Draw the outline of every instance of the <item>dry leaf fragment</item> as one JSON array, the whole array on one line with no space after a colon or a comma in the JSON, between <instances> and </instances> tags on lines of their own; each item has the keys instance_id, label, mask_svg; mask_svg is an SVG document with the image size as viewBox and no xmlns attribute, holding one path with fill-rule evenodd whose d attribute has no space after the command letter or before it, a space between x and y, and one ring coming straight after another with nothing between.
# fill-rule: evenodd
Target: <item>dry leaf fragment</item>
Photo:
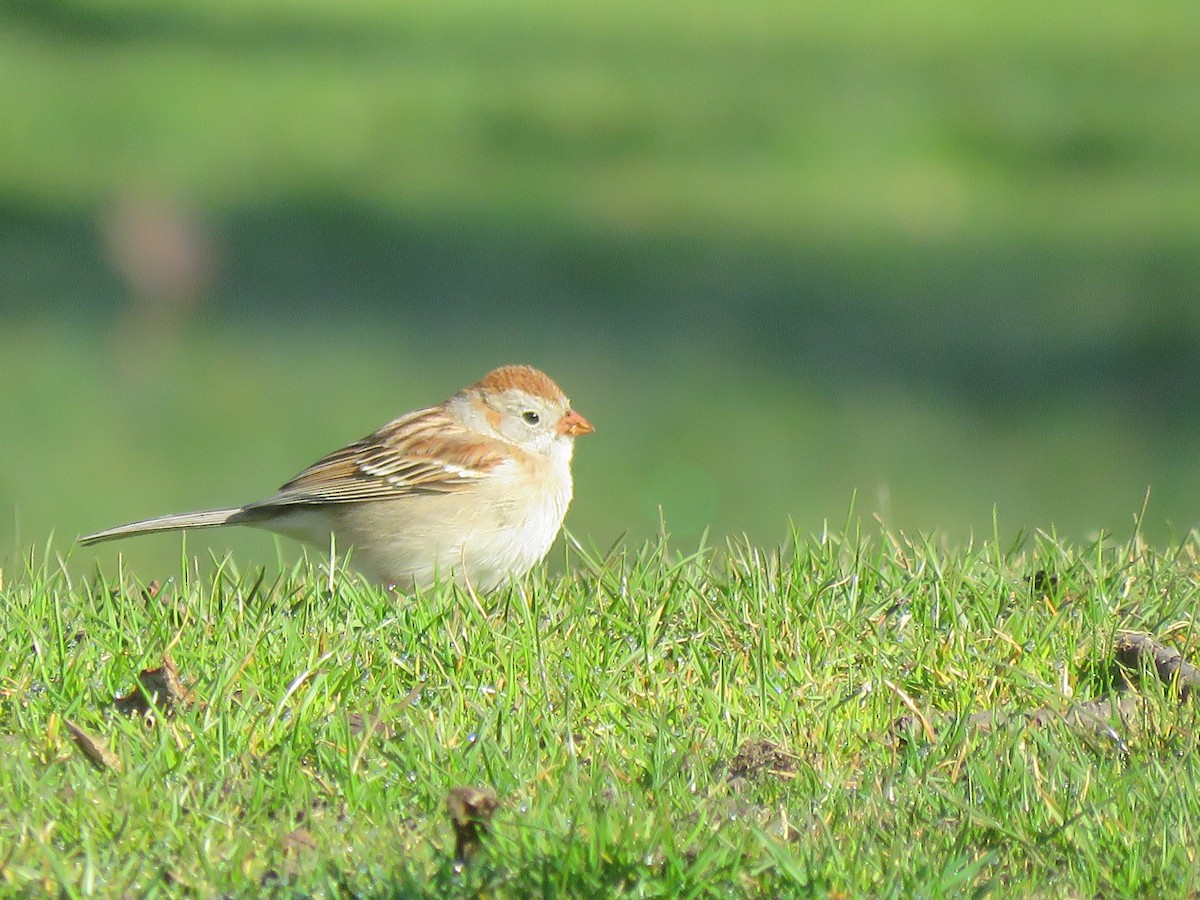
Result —
<instances>
[{"instance_id":1,"label":"dry leaf fragment","mask_svg":"<svg viewBox=\"0 0 1200 900\"><path fill-rule=\"evenodd\" d=\"M194 700L192 694L179 680L177 668L169 655L164 655L162 667L143 670L138 677L138 685L126 695L115 699L114 704L119 711L127 715L147 716L157 709L169 717L179 706L189 704Z\"/></svg>"},{"instance_id":2,"label":"dry leaf fragment","mask_svg":"<svg viewBox=\"0 0 1200 900\"><path fill-rule=\"evenodd\" d=\"M380 707L376 706L373 712L368 715L358 712L349 713L348 724L351 735L368 741L377 734L384 740L391 739L395 733L395 729L383 720Z\"/></svg>"},{"instance_id":3,"label":"dry leaf fragment","mask_svg":"<svg viewBox=\"0 0 1200 900\"><path fill-rule=\"evenodd\" d=\"M118 756L100 739L90 734L70 720L64 718L63 722L75 744L89 761L98 769L102 771L110 770L117 772L121 771L121 762Z\"/></svg>"},{"instance_id":4,"label":"dry leaf fragment","mask_svg":"<svg viewBox=\"0 0 1200 900\"><path fill-rule=\"evenodd\" d=\"M317 849L318 845L314 836L307 830L301 827L297 827L282 838L282 845L285 855L294 855Z\"/></svg>"},{"instance_id":5,"label":"dry leaf fragment","mask_svg":"<svg viewBox=\"0 0 1200 900\"><path fill-rule=\"evenodd\" d=\"M492 816L500 804L495 791L490 788L477 788L468 785L452 788L447 797L447 809L455 832L456 846L456 858L461 862L470 862L478 852L481 846L482 837L489 833Z\"/></svg>"}]
</instances>

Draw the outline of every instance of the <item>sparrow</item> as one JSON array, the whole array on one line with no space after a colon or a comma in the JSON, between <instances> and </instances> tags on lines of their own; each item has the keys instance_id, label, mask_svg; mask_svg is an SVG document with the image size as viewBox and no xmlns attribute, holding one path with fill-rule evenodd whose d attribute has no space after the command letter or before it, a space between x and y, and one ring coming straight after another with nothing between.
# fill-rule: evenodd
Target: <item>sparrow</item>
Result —
<instances>
[{"instance_id":1,"label":"sparrow","mask_svg":"<svg viewBox=\"0 0 1200 900\"><path fill-rule=\"evenodd\" d=\"M295 476L270 497L241 506L160 516L99 531L79 538L83 546L134 535L239 524L259 528L320 547L352 547L351 564L374 580L407 593L449 581L488 593L524 575L544 558L560 530L573 493L571 466L575 438L594 430L550 377L529 365L499 367L441 403L397 417L369 435L327 455Z\"/></svg>"}]
</instances>

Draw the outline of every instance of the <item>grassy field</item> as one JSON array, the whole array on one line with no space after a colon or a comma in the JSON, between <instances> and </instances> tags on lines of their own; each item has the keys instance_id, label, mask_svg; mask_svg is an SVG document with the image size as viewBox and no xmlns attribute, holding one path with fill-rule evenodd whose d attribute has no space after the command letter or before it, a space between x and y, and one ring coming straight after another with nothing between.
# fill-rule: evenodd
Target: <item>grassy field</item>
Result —
<instances>
[{"instance_id":1,"label":"grassy field","mask_svg":"<svg viewBox=\"0 0 1200 900\"><path fill-rule=\"evenodd\" d=\"M0 731L6 751L0 774L0 881L6 889L84 895L316 893L347 896L782 896L1184 896L1200 884L1195 711L1151 679L1136 715L1087 732L1056 721L1029 727L1019 713L1068 707L1111 691L1113 640L1121 629L1145 630L1194 658L1198 546L1192 539L1157 553L1135 538L1074 548L1043 537L1018 547L985 541L954 551L895 535L829 532L773 553L745 547L682 554L657 543L609 555L569 548L563 578L541 577L484 599L444 590L402 600L365 586L340 567L302 566L277 578L227 561L211 576L182 566L162 585L146 586L127 570L81 580L47 559L4 569L0 596ZM457 863L446 797L460 785L494 790L500 803L481 848L468 865ZM167 654L189 692L166 717L129 717L113 707ZM1014 723L985 732L958 721L979 710L1013 715ZM929 725L896 732L902 715ZM69 733L78 727L95 763Z\"/></svg>"},{"instance_id":2,"label":"grassy field","mask_svg":"<svg viewBox=\"0 0 1200 900\"><path fill-rule=\"evenodd\" d=\"M1200 489L1199 118L1185 114L1200 89L1195 3L1003 4L692 3L687 14L651 4L438 3L144 0L15 0L0 4L0 737L0 892L575 896L579 895L1178 896L1198 891L1195 711L1152 683L1136 717L1096 736L1059 723L980 730L954 724L970 712L1062 709L1110 690L1112 646L1121 629L1144 629L1193 657ZM558 549L529 585L482 600L444 592L400 600L303 561L296 546L245 530L150 538L79 552L74 535L146 515L254 500L327 452L510 361L545 367L598 428L578 446L570 527L583 548ZM195 697L152 726L115 712L111 702L168 655ZM463 784L496 790L500 803L486 847L470 866L456 865L446 795ZM173 250L202 260L175 285L154 277ZM89 763L68 722L116 754ZM892 725L903 714L930 723L898 741ZM686 552L745 534L733 552Z\"/></svg>"}]
</instances>

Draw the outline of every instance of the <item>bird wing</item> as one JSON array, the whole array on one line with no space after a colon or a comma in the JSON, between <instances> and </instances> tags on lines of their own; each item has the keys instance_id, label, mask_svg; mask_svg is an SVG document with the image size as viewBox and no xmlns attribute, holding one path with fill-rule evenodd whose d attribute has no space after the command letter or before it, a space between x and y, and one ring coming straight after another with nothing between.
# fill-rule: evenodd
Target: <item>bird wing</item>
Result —
<instances>
[{"instance_id":1,"label":"bird wing","mask_svg":"<svg viewBox=\"0 0 1200 900\"><path fill-rule=\"evenodd\" d=\"M505 451L500 442L469 432L441 408L435 407L408 414L387 424L372 434L328 455L307 468L281 487L276 494L246 507L247 513L259 508L322 503L342 503L393 499L422 494L445 494L468 490L505 460Z\"/></svg>"}]
</instances>

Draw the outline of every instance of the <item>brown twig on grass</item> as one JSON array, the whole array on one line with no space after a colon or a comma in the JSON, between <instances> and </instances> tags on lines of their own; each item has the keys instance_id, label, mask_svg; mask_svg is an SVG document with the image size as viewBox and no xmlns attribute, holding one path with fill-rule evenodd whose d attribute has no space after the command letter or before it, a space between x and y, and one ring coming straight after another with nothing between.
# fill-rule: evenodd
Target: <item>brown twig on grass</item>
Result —
<instances>
[{"instance_id":1,"label":"brown twig on grass","mask_svg":"<svg viewBox=\"0 0 1200 900\"><path fill-rule=\"evenodd\" d=\"M1159 643L1151 635L1140 633L1123 633L1117 636L1114 648L1115 657L1118 664L1136 675L1152 665L1155 673L1160 681L1178 691L1180 700L1188 700L1194 691L1200 690L1200 669L1186 662L1180 653Z\"/></svg>"},{"instance_id":2,"label":"brown twig on grass","mask_svg":"<svg viewBox=\"0 0 1200 900\"><path fill-rule=\"evenodd\" d=\"M1016 722L1039 728L1057 721L1063 722L1078 733L1094 737L1108 737L1124 747L1121 737L1113 728L1114 719L1126 725L1141 706L1142 696L1128 690L1129 681L1123 677L1112 694L1065 707L1044 707L1030 711L984 711L971 714L962 722L967 729L988 732ZM1200 669L1188 663L1178 651L1164 646L1146 633L1120 633L1114 643L1114 662L1136 680L1139 673L1152 671L1158 680L1176 691L1180 701L1187 701L1194 691L1200 691ZM929 741L936 725L952 724L956 720L943 716L931 721L923 715L909 714L894 720L892 736L900 744L907 743L922 732Z\"/></svg>"}]
</instances>

